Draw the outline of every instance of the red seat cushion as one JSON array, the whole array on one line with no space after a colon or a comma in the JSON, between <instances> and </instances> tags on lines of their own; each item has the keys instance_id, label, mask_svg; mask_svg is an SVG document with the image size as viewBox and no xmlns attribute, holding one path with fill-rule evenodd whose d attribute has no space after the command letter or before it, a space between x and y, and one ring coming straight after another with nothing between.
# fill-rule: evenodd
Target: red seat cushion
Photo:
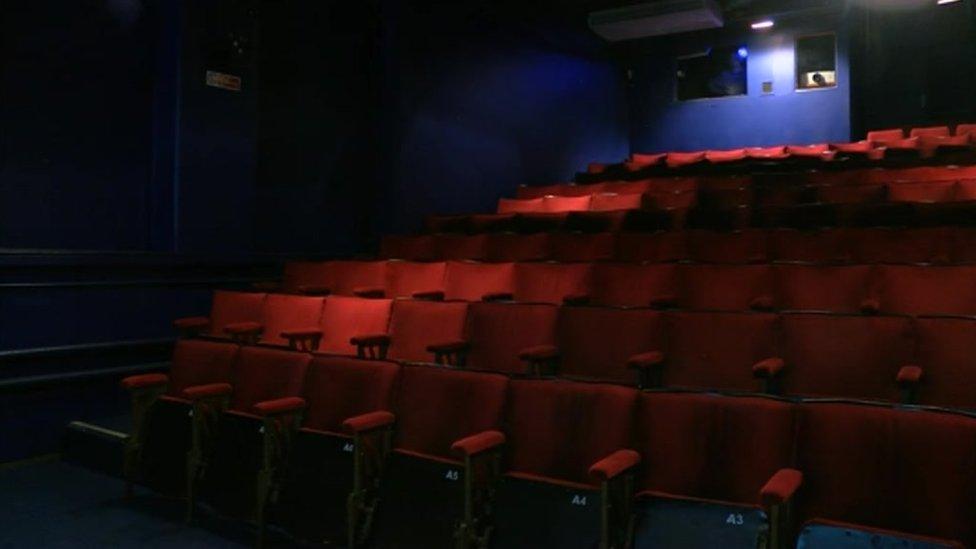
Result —
<instances>
[{"instance_id":1,"label":"red seat cushion","mask_svg":"<svg viewBox=\"0 0 976 549\"><path fill-rule=\"evenodd\" d=\"M404 261L390 261L387 266L385 290L387 298L409 297L418 292L438 291L443 289L444 277L446 269L446 263L442 262L423 263Z\"/></svg>"},{"instance_id":2,"label":"red seat cushion","mask_svg":"<svg viewBox=\"0 0 976 549\"><path fill-rule=\"evenodd\" d=\"M519 373L527 370L519 357L520 352L531 347L557 344L555 335L558 307L541 304L473 303L469 306L466 328L466 332L470 347L468 358L468 367L478 369L511 373Z\"/></svg>"},{"instance_id":3,"label":"red seat cushion","mask_svg":"<svg viewBox=\"0 0 976 549\"><path fill-rule=\"evenodd\" d=\"M262 317L262 323L264 327L260 340L263 343L273 345L288 345L288 340L282 337L281 333L288 330L306 329L318 326L323 310L324 298L320 297L300 296L281 294L269 294L265 302Z\"/></svg>"},{"instance_id":4,"label":"red seat cushion","mask_svg":"<svg viewBox=\"0 0 976 549\"><path fill-rule=\"evenodd\" d=\"M361 335L383 333L387 332L392 302L392 299L371 299L337 296L331 296L326 298L320 323L323 335L318 351L322 353L344 355L356 355L357 347L349 342L351 338Z\"/></svg>"},{"instance_id":5,"label":"red seat cushion","mask_svg":"<svg viewBox=\"0 0 976 549\"><path fill-rule=\"evenodd\" d=\"M590 294L590 301L593 305L627 307L647 307L653 305L665 305L661 299L673 302L679 297L678 282L678 267L670 264L642 264L606 263L594 266L592 290Z\"/></svg>"},{"instance_id":6,"label":"red seat cushion","mask_svg":"<svg viewBox=\"0 0 976 549\"><path fill-rule=\"evenodd\" d=\"M668 335L663 380L666 385L673 386L751 391L757 389L757 383L752 376L752 366L761 360L776 355L776 337L777 315L761 313L688 312L669 312L665 314Z\"/></svg>"},{"instance_id":7,"label":"red seat cushion","mask_svg":"<svg viewBox=\"0 0 976 549\"><path fill-rule=\"evenodd\" d=\"M307 405L304 415L303 427L333 433L343 433L342 424L346 419L374 411L391 410L393 393L400 367L390 362L361 360L343 357L315 356L309 364L303 392Z\"/></svg>"},{"instance_id":8,"label":"red seat cushion","mask_svg":"<svg viewBox=\"0 0 976 549\"><path fill-rule=\"evenodd\" d=\"M825 311L855 313L860 312L863 304L870 294L869 286L873 269L868 265L837 266L780 264L774 266L777 293L777 302L782 309L791 310Z\"/></svg>"},{"instance_id":9,"label":"red seat cushion","mask_svg":"<svg viewBox=\"0 0 976 549\"><path fill-rule=\"evenodd\" d=\"M486 246L486 260L502 262L521 261L537 261L549 259L550 255L550 234L546 233L529 234L501 233L488 235Z\"/></svg>"},{"instance_id":10,"label":"red seat cushion","mask_svg":"<svg viewBox=\"0 0 976 549\"><path fill-rule=\"evenodd\" d=\"M514 263L484 263L451 261L447 263L443 286L445 298L450 300L479 301L488 294L506 293L510 294L514 291L515 267Z\"/></svg>"},{"instance_id":11,"label":"red seat cushion","mask_svg":"<svg viewBox=\"0 0 976 549\"><path fill-rule=\"evenodd\" d=\"M507 462L509 471L579 483L592 484L587 471L592 464L617 450L629 447L637 394L635 390L617 386L540 380L512 380L509 385Z\"/></svg>"},{"instance_id":12,"label":"red seat cushion","mask_svg":"<svg viewBox=\"0 0 976 549\"><path fill-rule=\"evenodd\" d=\"M972 376L973 366L976 362L976 348L973 344L976 339L976 321L969 319L939 318L920 318L916 320L917 356L916 364L923 369L923 376L917 394L919 403L943 406L970 408L976 408L976 376Z\"/></svg>"},{"instance_id":13,"label":"red seat cushion","mask_svg":"<svg viewBox=\"0 0 976 549\"><path fill-rule=\"evenodd\" d=\"M388 332L392 338L388 353L389 359L417 362L432 362L432 356L427 350L427 346L462 340L464 336L464 329L469 304L461 302L438 302L419 300L400 299L393 302Z\"/></svg>"},{"instance_id":14,"label":"red seat cushion","mask_svg":"<svg viewBox=\"0 0 976 549\"><path fill-rule=\"evenodd\" d=\"M578 261L586 262L610 260L614 257L616 249L616 238L614 233L604 232L606 233L557 233L552 235L550 240L551 250L551 259L555 261L568 262Z\"/></svg>"},{"instance_id":15,"label":"red seat cushion","mask_svg":"<svg viewBox=\"0 0 976 549\"><path fill-rule=\"evenodd\" d=\"M508 381L506 376L446 369L426 366L411 366L402 368L397 401L397 427L394 445L397 449L448 459L455 457L451 454L451 445L458 440L488 430L501 429Z\"/></svg>"},{"instance_id":16,"label":"red seat cushion","mask_svg":"<svg viewBox=\"0 0 976 549\"><path fill-rule=\"evenodd\" d=\"M774 293L772 271L770 265L719 265L695 264L680 266L679 271L683 287L682 295L680 301L683 307L689 309L735 311L752 309L758 299L772 300Z\"/></svg>"},{"instance_id":17,"label":"red seat cushion","mask_svg":"<svg viewBox=\"0 0 976 549\"><path fill-rule=\"evenodd\" d=\"M785 394L887 400L898 400L898 390L895 379L900 368L911 363L913 356L912 324L908 318L887 316L865 316L797 313L784 315L781 348L786 367L781 376L781 388Z\"/></svg>"},{"instance_id":18,"label":"red seat cushion","mask_svg":"<svg viewBox=\"0 0 976 549\"><path fill-rule=\"evenodd\" d=\"M230 324L245 322L261 322L266 294L258 293L216 290L213 295L210 317L210 334L220 337L225 337L224 327Z\"/></svg>"},{"instance_id":19,"label":"red seat cushion","mask_svg":"<svg viewBox=\"0 0 976 549\"><path fill-rule=\"evenodd\" d=\"M627 368L627 360L637 354L661 350L663 341L663 322L660 312L644 309L625 310L596 307L563 307L559 315L557 339L561 357L560 373L564 375L628 383L636 381L635 373Z\"/></svg>"},{"instance_id":20,"label":"red seat cushion","mask_svg":"<svg viewBox=\"0 0 976 549\"><path fill-rule=\"evenodd\" d=\"M230 409L234 411L250 413L254 404L263 401L295 396L301 396L307 367L311 359L310 354L262 347L242 347L233 374L233 392Z\"/></svg>"},{"instance_id":21,"label":"red seat cushion","mask_svg":"<svg viewBox=\"0 0 976 549\"><path fill-rule=\"evenodd\" d=\"M515 269L515 289L514 296L517 301L523 302L561 304L566 297L576 295L588 295L590 290L592 278L592 265L587 263L570 264L564 263L518 263Z\"/></svg>"},{"instance_id":22,"label":"red seat cushion","mask_svg":"<svg viewBox=\"0 0 976 549\"><path fill-rule=\"evenodd\" d=\"M174 348L171 367L168 376L167 394L176 397L182 395L183 389L193 386L227 382L231 381L232 370L238 355L239 347L234 344L202 340L180 339L176 343Z\"/></svg>"},{"instance_id":23,"label":"red seat cushion","mask_svg":"<svg viewBox=\"0 0 976 549\"><path fill-rule=\"evenodd\" d=\"M881 310L885 312L918 315L976 315L976 267L968 266L913 266L887 265L879 268L878 295Z\"/></svg>"}]
</instances>

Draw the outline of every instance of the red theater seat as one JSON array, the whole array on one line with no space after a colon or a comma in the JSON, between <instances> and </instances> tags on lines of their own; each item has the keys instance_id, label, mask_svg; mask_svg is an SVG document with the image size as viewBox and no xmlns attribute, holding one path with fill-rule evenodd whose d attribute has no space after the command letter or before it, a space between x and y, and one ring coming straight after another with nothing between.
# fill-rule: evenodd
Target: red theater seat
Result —
<instances>
[{"instance_id":1,"label":"red theater seat","mask_svg":"<svg viewBox=\"0 0 976 549\"><path fill-rule=\"evenodd\" d=\"M918 318L915 323L916 335L916 358L914 364L920 368L921 375L917 380L911 376L901 375L899 380L906 391L905 397L911 402L917 402L922 404L973 409L976 405L976 349L973 344L976 339L976 320L956 318L933 318Z\"/></svg>"},{"instance_id":2,"label":"red theater seat","mask_svg":"<svg viewBox=\"0 0 976 549\"><path fill-rule=\"evenodd\" d=\"M551 235L544 233L530 234L500 233L487 236L485 260L490 261L502 262L525 261L538 261L550 259L550 241Z\"/></svg>"},{"instance_id":3,"label":"red theater seat","mask_svg":"<svg viewBox=\"0 0 976 549\"><path fill-rule=\"evenodd\" d=\"M366 335L387 333L392 300L386 299L331 296L326 298L320 319L317 325L307 325L289 330L282 334L288 341L290 346L295 349L318 351L325 354L348 355L357 355L358 347L352 340Z\"/></svg>"},{"instance_id":4,"label":"red theater seat","mask_svg":"<svg viewBox=\"0 0 976 549\"><path fill-rule=\"evenodd\" d=\"M390 261L387 265L386 282L382 292L377 292L372 289L366 289L370 294L383 295L388 298L410 297L416 294L434 292L443 290L444 277L446 269L446 263L442 262L425 263L405 261Z\"/></svg>"},{"instance_id":5,"label":"red theater seat","mask_svg":"<svg viewBox=\"0 0 976 549\"><path fill-rule=\"evenodd\" d=\"M799 261L819 263L830 263L847 262L851 260L851 253L849 249L849 242L843 230L831 229L811 231L803 231L792 229L774 229L767 232L771 259L782 261Z\"/></svg>"},{"instance_id":6,"label":"red theater seat","mask_svg":"<svg viewBox=\"0 0 976 549\"><path fill-rule=\"evenodd\" d=\"M551 252L550 258L555 261L564 262L590 262L610 260L615 256L616 248L616 237L614 233L604 232L606 233L557 233L552 235L550 240Z\"/></svg>"},{"instance_id":7,"label":"red theater seat","mask_svg":"<svg viewBox=\"0 0 976 549\"><path fill-rule=\"evenodd\" d=\"M282 294L268 294L263 307L261 323L257 326L253 323L235 324L228 325L225 330L230 337L242 343L254 343L258 342L269 345L288 346L288 339L282 335L284 332L318 325L324 307L325 297L297 296Z\"/></svg>"},{"instance_id":8,"label":"red theater seat","mask_svg":"<svg viewBox=\"0 0 976 549\"><path fill-rule=\"evenodd\" d=\"M762 160L782 160L790 157L785 146L774 146L772 147L754 147L746 149L747 156L751 159Z\"/></svg>"},{"instance_id":9,"label":"red theater seat","mask_svg":"<svg viewBox=\"0 0 976 549\"><path fill-rule=\"evenodd\" d=\"M549 195L560 196L580 196L593 194L600 191L604 184L596 184L580 185L573 183L561 183L557 184L540 186L529 186L523 185L519 186L516 192L516 198L523 199L541 198Z\"/></svg>"},{"instance_id":10,"label":"red theater seat","mask_svg":"<svg viewBox=\"0 0 976 549\"><path fill-rule=\"evenodd\" d=\"M649 167L658 165L667 157L667 153L651 154L632 153L630 157L631 162L640 166L641 167Z\"/></svg>"},{"instance_id":11,"label":"red theater seat","mask_svg":"<svg viewBox=\"0 0 976 549\"><path fill-rule=\"evenodd\" d=\"M488 235L484 234L472 235L446 234L439 234L432 237L436 260L485 260Z\"/></svg>"},{"instance_id":12,"label":"red theater seat","mask_svg":"<svg viewBox=\"0 0 976 549\"><path fill-rule=\"evenodd\" d=\"M434 245L434 240L432 236L428 235L405 236L399 235L387 235L382 238L379 254L381 258L388 259L397 259L419 261L429 261L436 259L436 251Z\"/></svg>"},{"instance_id":13,"label":"red theater seat","mask_svg":"<svg viewBox=\"0 0 976 549\"><path fill-rule=\"evenodd\" d=\"M358 356L372 356L407 362L430 362L432 358L427 348L440 343L461 341L466 336L464 332L468 308L468 304L463 302L443 302L423 300L397 299L393 302L388 330L384 333L368 334L358 338L353 342L359 347Z\"/></svg>"},{"instance_id":14,"label":"red theater seat","mask_svg":"<svg viewBox=\"0 0 976 549\"><path fill-rule=\"evenodd\" d=\"M458 262L447 262L443 285L443 298L448 300L479 301L487 296L502 294L512 294L514 290L515 268L514 263L492 263Z\"/></svg>"},{"instance_id":15,"label":"red theater seat","mask_svg":"<svg viewBox=\"0 0 976 549\"><path fill-rule=\"evenodd\" d=\"M957 181L934 181L932 182L894 182L888 184L887 195L888 200L894 202L927 203L938 203L951 202L955 200Z\"/></svg>"},{"instance_id":16,"label":"red theater seat","mask_svg":"<svg viewBox=\"0 0 976 549\"><path fill-rule=\"evenodd\" d=\"M705 151L699 151L697 152L672 152L667 154L666 159L667 166L671 168L678 168L688 166L702 162L705 160Z\"/></svg>"},{"instance_id":17,"label":"red theater seat","mask_svg":"<svg viewBox=\"0 0 976 549\"><path fill-rule=\"evenodd\" d=\"M692 261L708 263L732 263L737 264L766 262L768 258L766 232L762 230L748 230L729 232L723 232L696 230L687 231L689 256Z\"/></svg>"},{"instance_id":18,"label":"red theater seat","mask_svg":"<svg viewBox=\"0 0 976 549\"><path fill-rule=\"evenodd\" d=\"M815 144L813 145L800 145L802 146L792 145L787 147L786 151L790 156L805 158L830 158L830 146L827 144Z\"/></svg>"},{"instance_id":19,"label":"red theater seat","mask_svg":"<svg viewBox=\"0 0 976 549\"><path fill-rule=\"evenodd\" d=\"M949 126L939 126L935 127L913 128L910 132L909 137L950 137Z\"/></svg>"},{"instance_id":20,"label":"red theater seat","mask_svg":"<svg viewBox=\"0 0 976 549\"><path fill-rule=\"evenodd\" d=\"M912 324L909 318L890 316L861 316L809 313L795 313L782 316L782 372L760 366L755 371L756 376L766 380L770 390L780 389L784 394L826 397L836 397L895 401L899 399L896 378L900 369L911 364L913 348Z\"/></svg>"},{"instance_id":21,"label":"red theater seat","mask_svg":"<svg viewBox=\"0 0 976 549\"><path fill-rule=\"evenodd\" d=\"M468 217L468 224L470 232L475 234L488 233L508 232L516 230L518 226L518 218L519 214L511 213L502 214L496 213L490 214L473 214Z\"/></svg>"},{"instance_id":22,"label":"red theater seat","mask_svg":"<svg viewBox=\"0 0 976 549\"><path fill-rule=\"evenodd\" d=\"M473 303L469 306L465 331L467 340L440 342L428 348L436 362L468 367L473 369L513 373L526 372L526 367L519 355L528 350L543 346L551 347L556 344L555 333L558 307L542 304Z\"/></svg>"},{"instance_id":23,"label":"red theater seat","mask_svg":"<svg viewBox=\"0 0 976 549\"><path fill-rule=\"evenodd\" d=\"M639 459L635 452L628 451L636 399L636 391L616 386L549 381L514 380L510 382L506 421L506 471L497 493L494 509L492 536L495 546L509 548L538 548L542 547L583 548L598 546L601 538L601 512L609 513L606 534L624 529L627 517L617 517L608 501L601 501L600 479L612 475L611 479L603 481L615 485ZM614 467L605 467L611 461Z\"/></svg>"},{"instance_id":24,"label":"red theater seat","mask_svg":"<svg viewBox=\"0 0 976 549\"><path fill-rule=\"evenodd\" d=\"M601 193L592 195L590 206L590 211L610 211L633 210L642 209L644 206L644 196L640 194Z\"/></svg>"},{"instance_id":25,"label":"red theater seat","mask_svg":"<svg viewBox=\"0 0 976 549\"><path fill-rule=\"evenodd\" d=\"M870 265L852 265L848 266L828 265L778 264L773 266L776 286L776 302L783 310L795 310L841 312L845 313L874 312L875 304L869 299L873 270Z\"/></svg>"},{"instance_id":26,"label":"red theater seat","mask_svg":"<svg viewBox=\"0 0 976 549\"><path fill-rule=\"evenodd\" d=\"M213 295L210 313L209 317L191 317L178 319L173 323L182 335L196 335L200 334L216 337L226 337L226 326L231 325L237 325L247 323L258 324L262 323L262 317L267 294L216 290Z\"/></svg>"},{"instance_id":27,"label":"red theater seat","mask_svg":"<svg viewBox=\"0 0 976 549\"><path fill-rule=\"evenodd\" d=\"M618 235L617 242L617 252L616 256L618 260L628 262L652 262L656 263L678 261L688 258L686 235L680 231L664 231L651 233L623 232Z\"/></svg>"},{"instance_id":28,"label":"red theater seat","mask_svg":"<svg viewBox=\"0 0 976 549\"><path fill-rule=\"evenodd\" d=\"M354 261L334 260L317 262L290 262L285 265L283 288L287 291L308 294L322 294L353 295L356 289L367 287L383 287L386 265L386 261Z\"/></svg>"},{"instance_id":29,"label":"red theater seat","mask_svg":"<svg viewBox=\"0 0 976 549\"><path fill-rule=\"evenodd\" d=\"M293 436L291 450L284 458L289 462L280 471L288 473L274 480L278 496L272 507L275 521L297 536L344 545L348 537L347 502L353 489L354 438L345 432L343 424L347 419L360 417L370 413L393 410L393 398L400 368L393 363L336 357L316 356L309 365L303 395L306 405L302 425ZM364 460L367 467L381 463L382 455L369 454Z\"/></svg>"},{"instance_id":30,"label":"red theater seat","mask_svg":"<svg viewBox=\"0 0 976 549\"><path fill-rule=\"evenodd\" d=\"M515 269L515 286L514 297L515 301L530 303L539 303L560 304L568 299L572 300L590 295L592 280L592 265L588 263L517 263Z\"/></svg>"},{"instance_id":31,"label":"red theater seat","mask_svg":"<svg viewBox=\"0 0 976 549\"><path fill-rule=\"evenodd\" d=\"M667 323L666 351L660 360L650 360L633 363L642 377L641 386L659 385L657 378L666 386L743 391L754 391L758 384L753 378L752 369L757 363L776 355L777 315L765 313L676 312L667 312L665 316Z\"/></svg>"},{"instance_id":32,"label":"red theater seat","mask_svg":"<svg viewBox=\"0 0 976 549\"><path fill-rule=\"evenodd\" d=\"M564 213L590 210L591 200L591 195L585 195L583 196L548 196L544 197L541 212L550 213Z\"/></svg>"},{"instance_id":33,"label":"red theater seat","mask_svg":"<svg viewBox=\"0 0 976 549\"><path fill-rule=\"evenodd\" d=\"M523 199L515 199L501 198L498 202L497 213L535 213L545 211L544 206L544 197L539 198Z\"/></svg>"},{"instance_id":34,"label":"red theater seat","mask_svg":"<svg viewBox=\"0 0 976 549\"><path fill-rule=\"evenodd\" d=\"M455 545L455 531L460 523L467 524L462 530L471 540L484 535L486 527L465 516L465 510L481 503L481 494L492 488L491 474L485 474L480 462L467 470L463 456L451 451L457 444L469 448L464 442L488 438L504 440L501 430L504 416L508 379L504 376L427 367L409 367L402 369L396 408L396 425L391 453L381 475L372 475L381 478L372 547L450 547ZM466 493L466 475L471 475L472 485L482 488L474 493ZM498 451L482 460L489 466L498 460Z\"/></svg>"},{"instance_id":35,"label":"red theater seat","mask_svg":"<svg viewBox=\"0 0 976 549\"><path fill-rule=\"evenodd\" d=\"M891 142L896 142L905 139L904 131L900 129L893 129L889 130L879 130L868 132L866 139L870 142L877 144L884 145Z\"/></svg>"},{"instance_id":36,"label":"red theater seat","mask_svg":"<svg viewBox=\"0 0 976 549\"><path fill-rule=\"evenodd\" d=\"M783 539L789 532L777 532L779 509L789 507L802 476L789 468L793 465L794 408L791 404L770 399L679 393L644 393L639 396L636 431L637 449L643 458L637 482L638 498L634 547L760 547L769 529L774 530L773 539Z\"/></svg>"},{"instance_id":37,"label":"red theater seat","mask_svg":"<svg viewBox=\"0 0 976 549\"><path fill-rule=\"evenodd\" d=\"M876 293L880 310L887 313L918 315L976 315L976 266L942 266L886 265L879 267Z\"/></svg>"},{"instance_id":38,"label":"red theater seat","mask_svg":"<svg viewBox=\"0 0 976 549\"><path fill-rule=\"evenodd\" d=\"M747 157L747 153L745 149L734 149L732 150L711 150L705 152L705 159L714 164L723 163L734 162L743 160Z\"/></svg>"},{"instance_id":39,"label":"red theater seat","mask_svg":"<svg viewBox=\"0 0 976 549\"><path fill-rule=\"evenodd\" d=\"M962 547L976 544L976 532L972 515L972 496L976 491L976 478L970 472L976 459L976 422L971 418L944 413L893 409L852 404L812 403L802 405L797 455L804 477L799 499L799 515L808 522L800 535L798 547L835 547L838 543L859 547Z\"/></svg>"},{"instance_id":40,"label":"red theater seat","mask_svg":"<svg viewBox=\"0 0 976 549\"><path fill-rule=\"evenodd\" d=\"M964 227L956 227L950 229L951 235L949 256L952 263L976 263L976 228Z\"/></svg>"},{"instance_id":41,"label":"red theater seat","mask_svg":"<svg viewBox=\"0 0 976 549\"><path fill-rule=\"evenodd\" d=\"M776 305L774 298L773 273L769 264L755 265L717 265L696 264L679 266L679 274L683 288L679 301L680 306L686 309L736 311L773 309Z\"/></svg>"},{"instance_id":42,"label":"red theater seat","mask_svg":"<svg viewBox=\"0 0 976 549\"><path fill-rule=\"evenodd\" d=\"M678 266L669 264L645 264L605 263L594 266L592 287L589 297L589 303L593 305L619 307L644 307L667 308L676 306L679 298L678 282Z\"/></svg>"},{"instance_id":43,"label":"red theater seat","mask_svg":"<svg viewBox=\"0 0 976 549\"><path fill-rule=\"evenodd\" d=\"M948 263L952 239L952 229L937 227L935 228L910 228L900 229L878 228L864 228L847 230L847 234L851 244L854 261L861 263Z\"/></svg>"},{"instance_id":44,"label":"red theater seat","mask_svg":"<svg viewBox=\"0 0 976 549\"><path fill-rule=\"evenodd\" d=\"M816 192L819 201L828 204L860 204L882 202L885 198L887 189L885 185L881 184L850 184L846 185L826 185L817 187Z\"/></svg>"}]
</instances>

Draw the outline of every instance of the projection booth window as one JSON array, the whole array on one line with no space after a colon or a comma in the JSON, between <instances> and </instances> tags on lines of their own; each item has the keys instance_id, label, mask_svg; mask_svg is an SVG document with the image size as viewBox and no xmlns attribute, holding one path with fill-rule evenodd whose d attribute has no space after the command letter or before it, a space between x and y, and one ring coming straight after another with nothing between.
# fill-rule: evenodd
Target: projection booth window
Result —
<instances>
[{"instance_id":1,"label":"projection booth window","mask_svg":"<svg viewBox=\"0 0 976 549\"><path fill-rule=\"evenodd\" d=\"M681 101L747 95L747 67L748 51L745 47L731 46L729 47L717 47L701 53L679 57L677 61L677 99Z\"/></svg>"},{"instance_id":2,"label":"projection booth window","mask_svg":"<svg viewBox=\"0 0 976 549\"><path fill-rule=\"evenodd\" d=\"M831 88L836 86L836 36L832 34L822 34L813 36L801 37L797 39L795 52L797 81L796 88L800 90Z\"/></svg>"}]
</instances>

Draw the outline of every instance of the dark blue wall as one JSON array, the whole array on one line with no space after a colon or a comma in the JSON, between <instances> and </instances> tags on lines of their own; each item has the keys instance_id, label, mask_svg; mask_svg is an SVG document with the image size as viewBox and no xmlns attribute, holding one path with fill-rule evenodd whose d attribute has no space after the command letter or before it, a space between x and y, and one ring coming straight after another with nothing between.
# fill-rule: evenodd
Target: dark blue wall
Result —
<instances>
[{"instance_id":1,"label":"dark blue wall","mask_svg":"<svg viewBox=\"0 0 976 549\"><path fill-rule=\"evenodd\" d=\"M720 31L696 33L639 42L630 47L629 64L633 69L633 80L630 87L631 131L631 146L634 152L648 152L735 148L739 147L848 141L850 134L850 80L847 25L833 17L804 17L800 23L781 19L772 31L755 32L740 24ZM708 48L743 44L749 51L747 74L748 90L747 96L741 96L680 102L676 100L675 58ZM794 45L796 37L835 30L838 36L838 86L830 89L795 91ZM762 93L761 83L772 80L775 92L767 95Z\"/></svg>"},{"instance_id":2,"label":"dark blue wall","mask_svg":"<svg viewBox=\"0 0 976 549\"><path fill-rule=\"evenodd\" d=\"M471 6L448 6L426 11L391 2L384 16L384 114L388 119L383 200L385 214L377 223L382 231L415 231L423 215L438 212L492 211L499 196L512 196L519 184L541 184L567 180L586 163L597 158L623 159L628 149L626 126L627 111L622 74L603 43L578 27L550 27L494 16L488 3Z\"/></svg>"}]
</instances>

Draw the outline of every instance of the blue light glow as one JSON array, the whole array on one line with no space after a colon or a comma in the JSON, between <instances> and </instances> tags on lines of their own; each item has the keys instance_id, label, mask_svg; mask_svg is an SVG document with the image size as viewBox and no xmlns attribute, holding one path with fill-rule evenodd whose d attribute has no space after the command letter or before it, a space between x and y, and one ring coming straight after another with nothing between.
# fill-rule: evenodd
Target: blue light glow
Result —
<instances>
[{"instance_id":1,"label":"blue light glow","mask_svg":"<svg viewBox=\"0 0 976 549\"><path fill-rule=\"evenodd\" d=\"M743 46L744 47L739 47L737 51L737 55L742 59L746 59L748 57L749 53L748 49L747 48Z\"/></svg>"}]
</instances>

